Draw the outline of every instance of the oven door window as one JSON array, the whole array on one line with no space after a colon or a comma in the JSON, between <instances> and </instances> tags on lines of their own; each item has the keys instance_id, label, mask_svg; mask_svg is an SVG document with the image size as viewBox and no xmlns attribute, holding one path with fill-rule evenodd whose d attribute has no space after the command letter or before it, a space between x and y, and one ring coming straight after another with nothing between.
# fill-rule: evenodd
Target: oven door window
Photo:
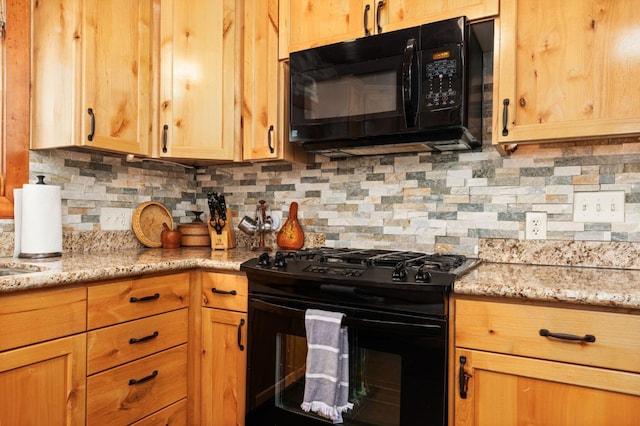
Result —
<instances>
[{"instance_id":1,"label":"oven door window","mask_svg":"<svg viewBox=\"0 0 640 426\"><path fill-rule=\"evenodd\" d=\"M402 357L398 354L358 347L355 337L351 337L350 348L355 348L350 351L350 394L349 401L354 404L354 409L344 415L345 419L357 420L357 424L370 425L391 426L400 424L400 404ZM315 415L304 412L300 407L304 392L305 381L306 341L304 337L278 333L276 341L277 360L276 365L275 402L276 407L299 415L318 419Z\"/></svg>"},{"instance_id":2,"label":"oven door window","mask_svg":"<svg viewBox=\"0 0 640 426\"><path fill-rule=\"evenodd\" d=\"M328 424L332 423L300 408L304 392L307 347L304 326L304 309L311 308L344 312L349 320L349 400L355 407L343 415L345 425L442 425L446 423L446 324L441 319L425 325L425 319L356 309L290 301L286 302L272 298L267 301L250 298L249 354L247 416L247 425L299 424L303 425Z\"/></svg>"}]
</instances>

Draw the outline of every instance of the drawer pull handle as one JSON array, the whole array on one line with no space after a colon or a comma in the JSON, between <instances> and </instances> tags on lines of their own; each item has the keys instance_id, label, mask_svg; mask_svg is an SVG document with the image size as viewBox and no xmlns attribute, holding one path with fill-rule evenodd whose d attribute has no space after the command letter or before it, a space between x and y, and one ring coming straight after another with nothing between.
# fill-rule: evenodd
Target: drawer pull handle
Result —
<instances>
[{"instance_id":1,"label":"drawer pull handle","mask_svg":"<svg viewBox=\"0 0 640 426\"><path fill-rule=\"evenodd\" d=\"M154 333L150 335L140 338L132 338L129 340L129 344L134 344L144 342L155 338L158 337L159 333L158 331L154 331Z\"/></svg>"},{"instance_id":2,"label":"drawer pull handle","mask_svg":"<svg viewBox=\"0 0 640 426\"><path fill-rule=\"evenodd\" d=\"M219 290L215 288L213 288L211 289L212 293L224 295L231 295L235 296L237 295L237 291L235 290L226 291L222 290Z\"/></svg>"},{"instance_id":3,"label":"drawer pull handle","mask_svg":"<svg viewBox=\"0 0 640 426\"><path fill-rule=\"evenodd\" d=\"M581 336L571 334L561 333L553 333L546 329L539 329L539 335L545 337L555 338L563 340L592 343L596 341L596 337L594 335L588 334Z\"/></svg>"},{"instance_id":4,"label":"drawer pull handle","mask_svg":"<svg viewBox=\"0 0 640 426\"><path fill-rule=\"evenodd\" d=\"M245 323L245 320L241 318L238 326L237 333L238 346L240 350L240 351L244 351L245 348L243 344L242 346L242 327Z\"/></svg>"},{"instance_id":5,"label":"drawer pull handle","mask_svg":"<svg viewBox=\"0 0 640 426\"><path fill-rule=\"evenodd\" d=\"M133 297L130 298L130 303L134 303L141 302L150 301L154 300L159 299L160 295L159 293L155 293L154 295L142 297L141 298Z\"/></svg>"},{"instance_id":6,"label":"drawer pull handle","mask_svg":"<svg viewBox=\"0 0 640 426\"><path fill-rule=\"evenodd\" d=\"M130 378L129 383L130 387L132 385L139 384L145 382L154 378L158 375L158 370L154 370L151 375L149 375L140 379L131 379Z\"/></svg>"},{"instance_id":7,"label":"drawer pull handle","mask_svg":"<svg viewBox=\"0 0 640 426\"><path fill-rule=\"evenodd\" d=\"M460 361L459 376L459 393L461 399L467 399L468 385L469 380L473 375L466 373L464 369L467 359L465 356L460 356L459 361Z\"/></svg>"}]
</instances>

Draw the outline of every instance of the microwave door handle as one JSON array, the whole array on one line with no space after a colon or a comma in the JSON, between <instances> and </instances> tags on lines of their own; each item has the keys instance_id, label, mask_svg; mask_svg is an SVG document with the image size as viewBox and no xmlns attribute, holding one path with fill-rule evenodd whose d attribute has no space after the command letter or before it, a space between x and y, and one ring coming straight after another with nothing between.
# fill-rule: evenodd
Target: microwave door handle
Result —
<instances>
[{"instance_id":1,"label":"microwave door handle","mask_svg":"<svg viewBox=\"0 0 640 426\"><path fill-rule=\"evenodd\" d=\"M414 73L416 57L416 40L412 38L406 41L407 43L403 53L402 76L402 86L404 113L407 129L416 126L416 113L418 105L417 80L413 80L418 77L413 75Z\"/></svg>"}]
</instances>

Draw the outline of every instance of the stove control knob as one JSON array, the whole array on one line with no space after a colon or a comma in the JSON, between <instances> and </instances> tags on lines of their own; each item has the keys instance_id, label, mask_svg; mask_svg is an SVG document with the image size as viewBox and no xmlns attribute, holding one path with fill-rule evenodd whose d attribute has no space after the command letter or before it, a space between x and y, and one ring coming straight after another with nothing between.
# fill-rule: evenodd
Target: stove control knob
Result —
<instances>
[{"instance_id":1,"label":"stove control knob","mask_svg":"<svg viewBox=\"0 0 640 426\"><path fill-rule=\"evenodd\" d=\"M392 280L395 281L406 281L407 277L407 269L404 263L402 262L396 265L392 273Z\"/></svg>"},{"instance_id":2,"label":"stove control knob","mask_svg":"<svg viewBox=\"0 0 640 426\"><path fill-rule=\"evenodd\" d=\"M271 262L269 257L268 253L265 252L260 255L258 259L258 264L261 266L269 266Z\"/></svg>"},{"instance_id":3,"label":"stove control knob","mask_svg":"<svg viewBox=\"0 0 640 426\"><path fill-rule=\"evenodd\" d=\"M415 281L418 283L427 283L431 281L431 274L428 270L427 268L420 268L416 273L415 277Z\"/></svg>"},{"instance_id":4,"label":"stove control knob","mask_svg":"<svg viewBox=\"0 0 640 426\"><path fill-rule=\"evenodd\" d=\"M284 254L281 252L276 252L276 254L274 260L274 266L278 268L285 268L286 266L286 262Z\"/></svg>"}]
</instances>

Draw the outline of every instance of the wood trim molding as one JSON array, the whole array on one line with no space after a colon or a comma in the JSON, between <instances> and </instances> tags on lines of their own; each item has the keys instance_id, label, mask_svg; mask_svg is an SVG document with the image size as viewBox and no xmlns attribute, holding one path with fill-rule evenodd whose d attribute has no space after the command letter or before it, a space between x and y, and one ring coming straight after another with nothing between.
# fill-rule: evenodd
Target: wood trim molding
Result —
<instances>
[{"instance_id":1,"label":"wood trim molding","mask_svg":"<svg viewBox=\"0 0 640 426\"><path fill-rule=\"evenodd\" d=\"M7 0L6 8L7 20L7 30L5 34L5 79L4 96L2 100L5 114L3 118L4 130L4 139L0 149L2 156L2 166L1 170L4 177L4 191L0 191L0 218L13 218L13 189L19 187L28 182L29 166L29 151L30 113L29 103L30 55L30 2L22 0Z\"/></svg>"}]
</instances>

